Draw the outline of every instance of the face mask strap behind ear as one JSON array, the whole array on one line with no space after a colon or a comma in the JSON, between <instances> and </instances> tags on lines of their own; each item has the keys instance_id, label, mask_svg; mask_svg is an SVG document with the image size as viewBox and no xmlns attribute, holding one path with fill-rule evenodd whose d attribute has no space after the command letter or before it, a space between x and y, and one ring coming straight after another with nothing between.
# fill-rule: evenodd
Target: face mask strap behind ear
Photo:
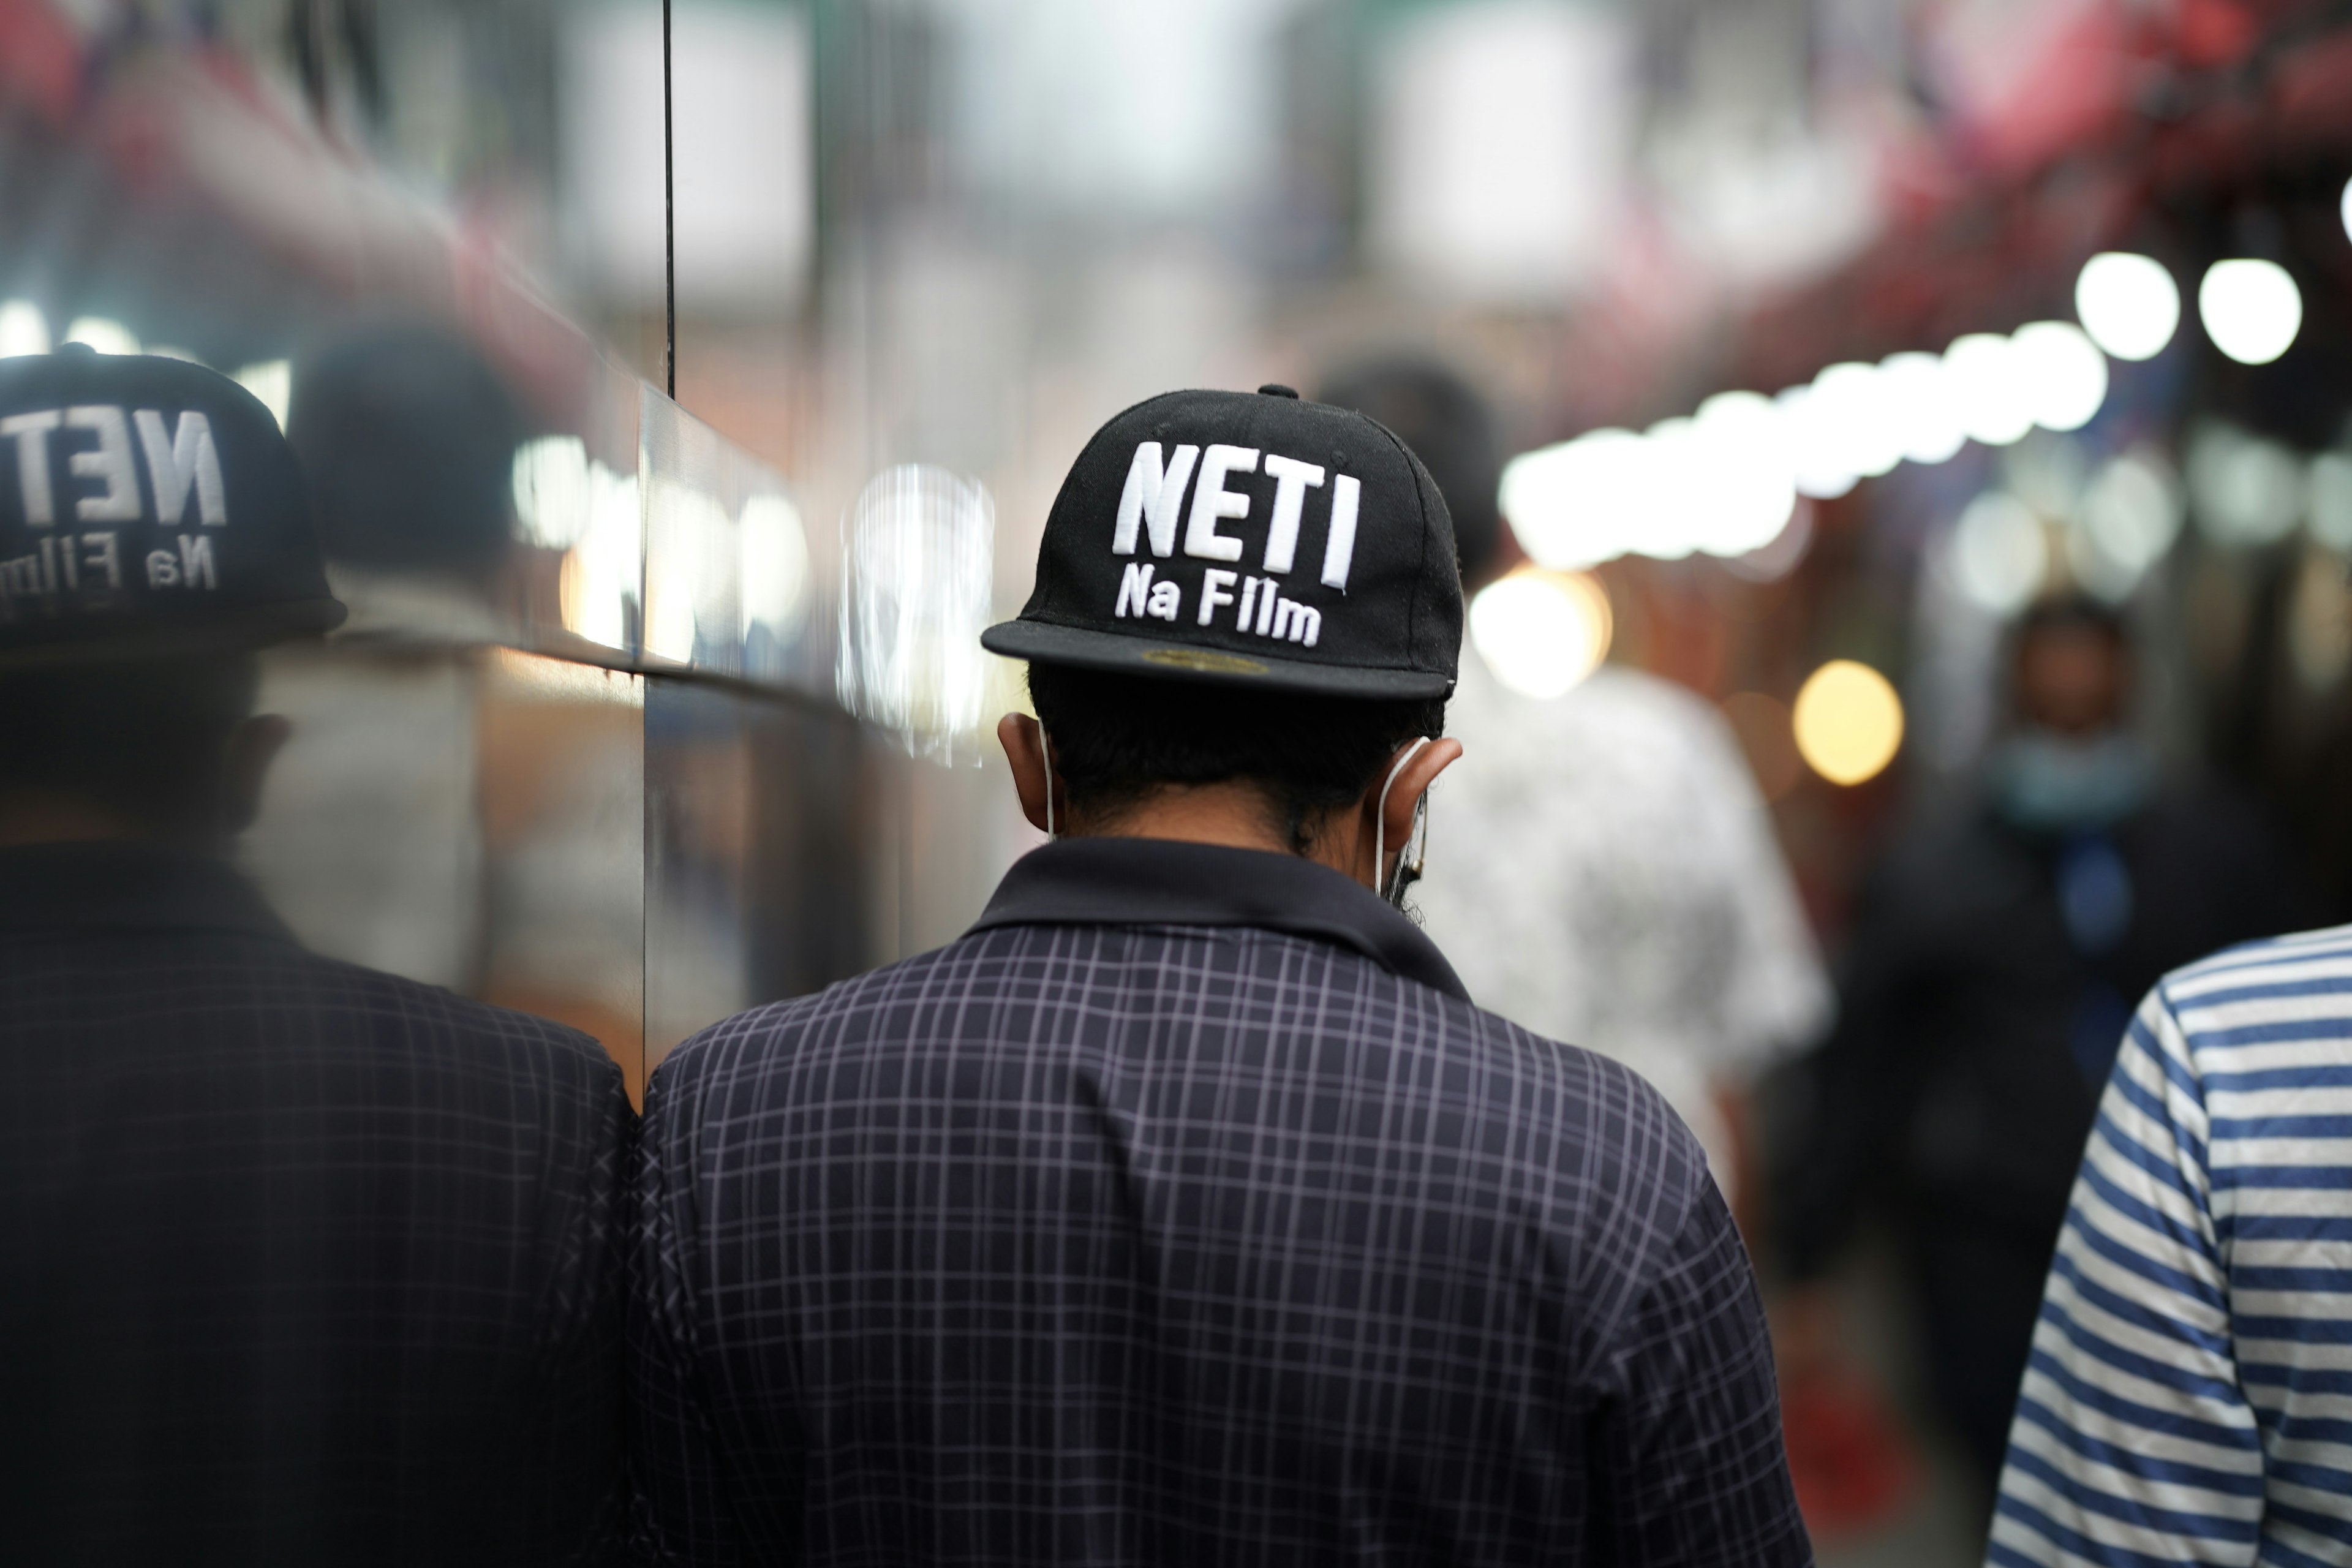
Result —
<instances>
[{"instance_id":1,"label":"face mask strap behind ear","mask_svg":"<svg viewBox=\"0 0 2352 1568\"><path fill-rule=\"evenodd\" d=\"M1402 884L1384 891L1381 882L1385 868L1385 804L1397 779L1419 752L1433 743L1429 736L1417 739L1396 762L1382 786L1375 810L1375 859L1371 888L1375 893L1392 900L1402 895ZM1424 820L1425 798L1416 804L1415 833ZM1411 837L1410 833L1406 848L1410 851Z\"/></svg>"},{"instance_id":2,"label":"face mask strap behind ear","mask_svg":"<svg viewBox=\"0 0 2352 1568\"><path fill-rule=\"evenodd\" d=\"M1050 753L1050 744L1041 723L1038 733L1040 747L1045 767L1045 829L1049 841L1056 838L1054 796L1054 774Z\"/></svg>"}]
</instances>

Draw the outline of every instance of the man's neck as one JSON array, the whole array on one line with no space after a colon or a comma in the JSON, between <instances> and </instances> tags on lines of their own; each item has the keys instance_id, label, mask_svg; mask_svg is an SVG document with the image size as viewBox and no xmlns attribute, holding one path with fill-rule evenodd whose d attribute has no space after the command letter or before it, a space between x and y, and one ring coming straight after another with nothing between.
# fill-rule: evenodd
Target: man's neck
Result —
<instances>
[{"instance_id":1,"label":"man's neck","mask_svg":"<svg viewBox=\"0 0 2352 1568\"><path fill-rule=\"evenodd\" d=\"M1144 801L1099 820L1073 823L1073 836L1147 838L1205 844L1289 855L1295 847L1276 831L1265 796L1257 787L1234 781L1210 784L1165 786ZM1311 841L1306 858L1351 876L1360 847L1334 822Z\"/></svg>"}]
</instances>

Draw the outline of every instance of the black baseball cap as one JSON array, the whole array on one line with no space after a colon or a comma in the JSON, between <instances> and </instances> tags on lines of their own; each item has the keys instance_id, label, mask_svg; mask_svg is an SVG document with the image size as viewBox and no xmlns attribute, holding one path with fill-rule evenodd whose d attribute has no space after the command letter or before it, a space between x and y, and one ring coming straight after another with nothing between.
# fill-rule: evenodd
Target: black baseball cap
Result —
<instances>
[{"instance_id":1,"label":"black baseball cap","mask_svg":"<svg viewBox=\"0 0 2352 1568\"><path fill-rule=\"evenodd\" d=\"M269 410L237 383L193 363L155 356L103 354L72 343L51 354L0 359L0 661L13 664L85 655L139 655L254 647L339 626L346 611L329 593L294 457Z\"/></svg>"},{"instance_id":2,"label":"black baseball cap","mask_svg":"<svg viewBox=\"0 0 2352 1568\"><path fill-rule=\"evenodd\" d=\"M1063 484L1046 521L1032 596L1016 619L986 629L982 645L998 654L1049 664L1340 697L1413 699L1449 695L1455 676L1465 613L1451 522L1434 481L1405 446L1374 420L1271 384L1254 394L1203 390L1171 392L1122 411L1092 437Z\"/></svg>"}]
</instances>

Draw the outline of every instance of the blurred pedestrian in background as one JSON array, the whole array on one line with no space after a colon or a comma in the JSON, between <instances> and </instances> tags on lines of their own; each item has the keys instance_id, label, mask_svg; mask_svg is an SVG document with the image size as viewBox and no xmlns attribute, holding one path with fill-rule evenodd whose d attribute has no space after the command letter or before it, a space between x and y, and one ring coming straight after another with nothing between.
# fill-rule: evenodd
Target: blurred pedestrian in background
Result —
<instances>
[{"instance_id":1,"label":"blurred pedestrian in background","mask_svg":"<svg viewBox=\"0 0 2352 1568\"><path fill-rule=\"evenodd\" d=\"M343 615L323 579L293 458L268 410L232 382L188 363L72 349L0 363L0 1528L12 1563L265 1564L573 1562L616 1541L620 1460L618 1185L632 1118L618 1069L593 1041L555 1026L305 952L227 860L288 725L254 709L257 648L331 627Z\"/></svg>"},{"instance_id":2,"label":"blurred pedestrian in background","mask_svg":"<svg viewBox=\"0 0 2352 1568\"><path fill-rule=\"evenodd\" d=\"M2174 1565L2352 1561L2352 1444L2347 1444L2345 1295L2352 1269L2352 928L2338 928L2233 949L2168 976L2145 1000L2124 1037L2067 1211L2012 1428L1988 1561L2000 1566L2111 1561Z\"/></svg>"},{"instance_id":3,"label":"blurred pedestrian in background","mask_svg":"<svg viewBox=\"0 0 2352 1568\"><path fill-rule=\"evenodd\" d=\"M1814 1042L1829 1019L1830 987L1760 795L1731 731L1713 707L1686 689L1638 669L1605 665L1564 695L1542 700L1509 689L1467 641L1447 722L1466 753L1433 797L1441 848L1415 895L1427 928L1478 1003L1537 1033L1596 1050L1633 1068L1663 1093L1704 1145L1717 1183L1738 1205L1744 1093L1758 1073L1786 1052ZM1491 412L1475 389L1434 361L1391 357L1340 371L1324 384L1325 400L1366 413L1392 430L1426 461L1454 515L1465 592L1474 595L1521 559L1496 503L1501 451Z\"/></svg>"},{"instance_id":4,"label":"blurred pedestrian in background","mask_svg":"<svg viewBox=\"0 0 2352 1568\"><path fill-rule=\"evenodd\" d=\"M1980 792L1958 814L1923 821L1896 838L1866 881L1842 965L1840 1017L1829 1042L1807 1066L1802 1130L1790 1145L1779 1212L1781 1261L1799 1286L1819 1281L1838 1260L1871 1198L1885 1198L1916 1305L1928 1394L1987 1489L1997 1471L2066 1195L2129 1003L2168 970L2230 942L2297 924L2296 879L2262 821L2232 795L2194 781L2168 781L2126 723L2134 671L2130 635L2114 611L2069 598L2035 606L2017 626L2010 668L2013 725L1990 758ZM1783 1352L1801 1363L1838 1340L1822 1295L1801 1292L1787 1314Z\"/></svg>"}]
</instances>

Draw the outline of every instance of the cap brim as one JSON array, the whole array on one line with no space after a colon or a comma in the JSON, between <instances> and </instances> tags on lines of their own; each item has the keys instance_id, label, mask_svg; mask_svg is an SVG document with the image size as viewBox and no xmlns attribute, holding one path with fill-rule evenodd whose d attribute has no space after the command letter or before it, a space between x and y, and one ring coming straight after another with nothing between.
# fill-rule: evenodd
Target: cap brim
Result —
<instances>
[{"instance_id":1,"label":"cap brim","mask_svg":"<svg viewBox=\"0 0 2352 1568\"><path fill-rule=\"evenodd\" d=\"M1005 657L1149 678L1225 685L1239 688L1358 699L1426 699L1448 696L1454 680L1442 672L1326 665L1289 658L1264 658L1188 645L1160 642L1147 637L1024 619L990 626L980 637L983 648Z\"/></svg>"},{"instance_id":2,"label":"cap brim","mask_svg":"<svg viewBox=\"0 0 2352 1568\"><path fill-rule=\"evenodd\" d=\"M163 621L94 621L63 628L57 623L41 623L39 638L13 643L0 636L0 668L15 669L54 665L100 663L180 657L202 657L250 651L325 634L341 625L349 613L340 601L320 597L254 607L247 612L177 623Z\"/></svg>"}]
</instances>

